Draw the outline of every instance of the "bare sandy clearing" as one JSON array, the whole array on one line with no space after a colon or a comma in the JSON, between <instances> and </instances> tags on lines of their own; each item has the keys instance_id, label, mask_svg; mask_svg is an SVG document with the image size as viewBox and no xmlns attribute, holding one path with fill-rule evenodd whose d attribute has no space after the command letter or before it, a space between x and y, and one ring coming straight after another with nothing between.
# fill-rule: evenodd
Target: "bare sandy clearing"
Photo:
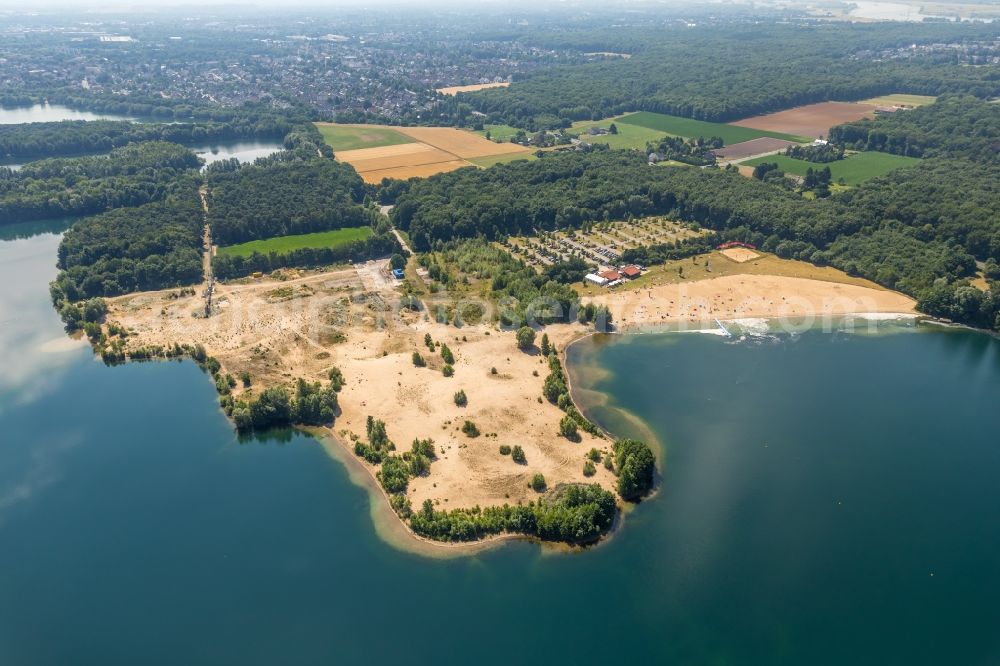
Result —
<instances>
[{"instance_id":1,"label":"bare sandy clearing","mask_svg":"<svg viewBox=\"0 0 1000 666\"><path fill-rule=\"evenodd\" d=\"M734 248L728 248L720 251L720 254L738 263L743 263L758 258L760 254L747 248L736 247Z\"/></svg>"},{"instance_id":2,"label":"bare sandy clearing","mask_svg":"<svg viewBox=\"0 0 1000 666\"><path fill-rule=\"evenodd\" d=\"M647 325L680 323L710 326L715 319L830 317L858 313L888 313L915 314L915 300L898 293L869 287L802 278L743 274L602 294L589 300L609 307L616 324L625 329Z\"/></svg>"},{"instance_id":3,"label":"bare sandy clearing","mask_svg":"<svg viewBox=\"0 0 1000 666\"><path fill-rule=\"evenodd\" d=\"M542 473L550 488L562 483L597 482L612 490L616 479L600 464L591 478L582 475L586 452L593 446L607 454L611 442L582 433L577 443L557 434L563 412L540 397L548 366L540 354L518 351L513 332L498 331L490 325L451 326L428 320L423 314L397 310L399 295L393 282L371 279L387 262L373 263L324 272L281 271L281 277L218 284L216 313L209 318L194 316L204 307L200 296L180 296L171 289L110 299L108 319L129 329L128 348L200 343L222 363L223 372L237 377L245 371L252 377L252 388L235 387L237 396L277 385L289 386L298 378L323 381L332 367L342 370L346 384L339 395L340 413L332 429L319 429L354 469L365 471L377 491L376 470L353 454L352 437L365 438L367 417L383 420L398 453L409 450L414 439L433 439L437 453L429 474L410 481L408 495L414 507L429 499L442 509L531 501L538 495L527 486L532 475ZM608 305L622 331L678 322L700 328L712 325L713 319L768 318L857 313L913 313L914 301L900 294L858 284L742 272L760 269L761 260L733 267L740 274L601 294L587 300ZM548 326L546 332L559 351L592 329L577 324ZM440 351L426 348L425 333L438 345L445 342L455 355L454 377L445 377ZM523 447L528 461L521 466L499 452L500 445ZM460 431L465 419L474 422L482 434L471 438ZM453 394L462 389L469 400L465 407L456 406ZM415 350L425 358L427 367L415 367L411 358Z\"/></svg>"},{"instance_id":4,"label":"bare sandy clearing","mask_svg":"<svg viewBox=\"0 0 1000 666\"><path fill-rule=\"evenodd\" d=\"M557 435L563 412L546 401L538 402L548 367L541 355L517 350L514 333L492 330L487 326L457 327L424 321L422 315L392 311L398 295L391 291L361 292L358 272L349 269L300 277L284 281L266 280L219 286L219 312L208 319L193 317L203 302L197 297L171 298L170 292L152 292L113 299L109 318L135 332L127 339L130 347L180 343L201 344L222 363L224 372L237 376L246 370L254 380L251 392L297 379L325 380L330 367L340 367L347 381L340 397L341 412L331 432L353 457L350 433L365 438L367 416L386 421L388 434L400 452L409 450L414 439L433 438L438 454L429 475L411 480L409 495L415 506L430 498L444 508L495 505L531 500L538 495L526 485L534 474L543 473L550 488L562 483L596 482L613 489L613 476L599 464L595 477L583 476L584 455L591 447L606 448L611 444L581 432L582 440L576 443ZM456 357L454 377L444 377L440 352L430 352L423 343L425 333L448 345ZM588 330L581 325L549 327L548 334L560 347ZM522 466L498 451L501 444L523 447L528 462ZM459 430L466 419L473 421L483 434L471 439ZM469 405L460 408L454 404L454 392L465 390ZM427 360L427 368L414 367L411 356L418 350Z\"/></svg>"}]
</instances>

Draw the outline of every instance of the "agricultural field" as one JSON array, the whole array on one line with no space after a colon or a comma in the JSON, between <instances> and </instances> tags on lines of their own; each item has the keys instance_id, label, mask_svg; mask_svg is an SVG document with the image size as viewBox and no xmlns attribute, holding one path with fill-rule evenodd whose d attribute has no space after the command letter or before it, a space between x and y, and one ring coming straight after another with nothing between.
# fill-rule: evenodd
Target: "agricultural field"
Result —
<instances>
[{"instance_id":1,"label":"agricultural field","mask_svg":"<svg viewBox=\"0 0 1000 666\"><path fill-rule=\"evenodd\" d=\"M894 106L917 107L934 103L937 97L924 95L896 94L890 94L861 101L860 103L879 106Z\"/></svg>"},{"instance_id":2,"label":"agricultural field","mask_svg":"<svg viewBox=\"0 0 1000 666\"><path fill-rule=\"evenodd\" d=\"M465 167L484 166L529 156L533 153L529 148L509 143L495 143L476 133L447 127L388 127L382 128L406 137L410 142L340 151L336 155L336 159L351 164L367 183L379 183L385 178L407 179L413 177L424 177Z\"/></svg>"},{"instance_id":3,"label":"agricultural field","mask_svg":"<svg viewBox=\"0 0 1000 666\"><path fill-rule=\"evenodd\" d=\"M621 252L625 249L677 241L704 233L689 225L671 221L661 217L649 217L627 221L613 221L597 223L585 229L572 229L549 232L543 231L534 236L511 238L507 249L530 265L542 269L546 266L575 257L579 257L601 269L616 267L620 261Z\"/></svg>"},{"instance_id":4,"label":"agricultural field","mask_svg":"<svg viewBox=\"0 0 1000 666\"><path fill-rule=\"evenodd\" d=\"M800 137L819 138L827 136L831 127L844 123L874 116L875 105L867 103L825 102L797 107L769 114L752 117L733 122L732 126L771 132L783 132ZM795 139L787 136L777 137Z\"/></svg>"},{"instance_id":5,"label":"agricultural field","mask_svg":"<svg viewBox=\"0 0 1000 666\"><path fill-rule=\"evenodd\" d=\"M490 139L496 141L507 142L519 132L524 130L509 125L497 124L485 124L483 130L475 130L474 133L485 138L487 131L490 135Z\"/></svg>"},{"instance_id":6,"label":"agricultural field","mask_svg":"<svg viewBox=\"0 0 1000 666\"><path fill-rule=\"evenodd\" d=\"M620 118L612 118L599 121L580 121L573 123L567 132L588 143L599 144L606 144L615 149L635 149L644 150L648 142L656 142L663 138L665 132L651 129L638 125L624 123ZM589 130L593 127L608 129L611 124L615 124L618 134L608 134L590 135Z\"/></svg>"},{"instance_id":7,"label":"agricultural field","mask_svg":"<svg viewBox=\"0 0 1000 666\"><path fill-rule=\"evenodd\" d=\"M758 155L777 152L797 144L784 140L767 137L760 138L729 145L715 151L716 157L726 160L737 160L749 158Z\"/></svg>"},{"instance_id":8,"label":"agricultural field","mask_svg":"<svg viewBox=\"0 0 1000 666\"><path fill-rule=\"evenodd\" d=\"M915 158L871 151L851 154L843 159L824 164L795 159L782 155L776 155L752 159L742 163L742 166L752 167L764 163L776 163L783 172L802 177L810 166L815 170L830 166L833 183L840 183L842 178L845 185L856 185L894 170L914 165L921 160Z\"/></svg>"},{"instance_id":9,"label":"agricultural field","mask_svg":"<svg viewBox=\"0 0 1000 666\"><path fill-rule=\"evenodd\" d=\"M276 237L263 240L257 240L235 245L218 248L218 254L225 256L249 256L255 252L262 254L267 254L273 252L280 254L300 249L317 249L337 247L352 242L365 240L372 235L371 227L359 227L357 228L346 228L323 232Z\"/></svg>"},{"instance_id":10,"label":"agricultural field","mask_svg":"<svg viewBox=\"0 0 1000 666\"><path fill-rule=\"evenodd\" d=\"M775 129L746 127L729 124L700 121L676 116L647 112L639 112L622 116L614 120L620 130L622 124L642 127L656 131L659 135L668 134L690 138L719 136L726 145L763 137L770 137L798 142L808 141L803 135L784 133Z\"/></svg>"},{"instance_id":11,"label":"agricultural field","mask_svg":"<svg viewBox=\"0 0 1000 666\"><path fill-rule=\"evenodd\" d=\"M496 83L475 84L467 85L453 86L436 89L438 93L449 96L453 96L459 93L470 92L494 88L507 87L511 84L508 82L500 82Z\"/></svg>"},{"instance_id":12,"label":"agricultural field","mask_svg":"<svg viewBox=\"0 0 1000 666\"><path fill-rule=\"evenodd\" d=\"M391 128L371 125L346 125L331 123L314 123L326 142L335 152L410 143L415 140Z\"/></svg>"}]
</instances>

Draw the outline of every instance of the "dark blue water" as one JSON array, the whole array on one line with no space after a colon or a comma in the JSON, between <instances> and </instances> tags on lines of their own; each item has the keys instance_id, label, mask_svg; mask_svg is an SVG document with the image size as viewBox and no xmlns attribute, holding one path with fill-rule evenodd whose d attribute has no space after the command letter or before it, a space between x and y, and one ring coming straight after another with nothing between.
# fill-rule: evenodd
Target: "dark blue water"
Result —
<instances>
[{"instance_id":1,"label":"dark blue water","mask_svg":"<svg viewBox=\"0 0 1000 666\"><path fill-rule=\"evenodd\" d=\"M1000 362L996 340L967 333L914 333L880 337L810 335L765 346L731 346L703 335L646 337L573 348L581 375L594 362L614 371L590 387L613 392L615 402L644 417L665 443L664 478L659 494L633 511L612 541L579 554L548 553L522 542L461 559L429 559L394 549L375 535L367 493L309 436L287 433L240 443L216 405L213 387L190 362L103 367L82 344L68 347L46 297L61 225L6 228L0 258L0 664L465 664L469 663L980 664L997 663L1000 590L997 439ZM595 412L612 424L619 413L606 409Z\"/></svg>"}]
</instances>

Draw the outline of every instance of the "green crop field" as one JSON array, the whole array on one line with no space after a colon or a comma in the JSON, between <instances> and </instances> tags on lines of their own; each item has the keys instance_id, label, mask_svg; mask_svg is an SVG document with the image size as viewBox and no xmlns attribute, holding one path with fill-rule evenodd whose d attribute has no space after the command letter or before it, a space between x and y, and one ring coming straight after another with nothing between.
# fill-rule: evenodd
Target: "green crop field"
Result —
<instances>
[{"instance_id":1,"label":"green crop field","mask_svg":"<svg viewBox=\"0 0 1000 666\"><path fill-rule=\"evenodd\" d=\"M390 128L373 126L353 126L317 123L317 127L326 142L335 152L402 144L415 142L415 140Z\"/></svg>"},{"instance_id":2,"label":"green crop field","mask_svg":"<svg viewBox=\"0 0 1000 666\"><path fill-rule=\"evenodd\" d=\"M648 112L638 112L623 116L615 120L620 130L622 124L644 127L662 133L691 138L719 136L728 145L762 137L771 137L804 143L810 139L781 133L760 130L719 123L708 122L668 115Z\"/></svg>"},{"instance_id":3,"label":"green crop field","mask_svg":"<svg viewBox=\"0 0 1000 666\"><path fill-rule=\"evenodd\" d=\"M777 163L780 169L789 174L803 176L810 166L815 170L830 166L833 183L838 183L842 177L846 185L856 185L899 168L911 166L919 162L917 158L907 157L873 151L853 154L829 164L820 164L791 158L784 155L776 155L757 158L740 163L747 166L756 166L762 163Z\"/></svg>"},{"instance_id":4,"label":"green crop field","mask_svg":"<svg viewBox=\"0 0 1000 666\"><path fill-rule=\"evenodd\" d=\"M502 143L508 141L519 132L524 130L507 125L503 125L485 124L483 130L478 130L473 133L485 137L486 133L490 132L490 138L494 140L500 140Z\"/></svg>"},{"instance_id":5,"label":"green crop field","mask_svg":"<svg viewBox=\"0 0 1000 666\"><path fill-rule=\"evenodd\" d=\"M597 144L602 142L612 148L628 148L644 150L648 142L657 142L664 136L664 132L633 124L625 124L619 119L613 118L599 121L581 121L574 123L568 131L587 143ZM593 127L608 129L613 122L619 133L613 134L590 135L589 130Z\"/></svg>"},{"instance_id":6,"label":"green crop field","mask_svg":"<svg viewBox=\"0 0 1000 666\"><path fill-rule=\"evenodd\" d=\"M218 248L218 254L226 256L249 256L255 252L263 254L274 252L279 254L305 248L316 249L337 247L348 243L367 239L372 233L371 227L360 227L356 228L346 228L323 232L278 237L262 240L257 240L230 246Z\"/></svg>"},{"instance_id":7,"label":"green crop field","mask_svg":"<svg viewBox=\"0 0 1000 666\"><path fill-rule=\"evenodd\" d=\"M890 94L864 100L860 103L891 106L896 105L903 105L916 107L931 104L936 101L936 97L923 95L901 94Z\"/></svg>"}]
</instances>

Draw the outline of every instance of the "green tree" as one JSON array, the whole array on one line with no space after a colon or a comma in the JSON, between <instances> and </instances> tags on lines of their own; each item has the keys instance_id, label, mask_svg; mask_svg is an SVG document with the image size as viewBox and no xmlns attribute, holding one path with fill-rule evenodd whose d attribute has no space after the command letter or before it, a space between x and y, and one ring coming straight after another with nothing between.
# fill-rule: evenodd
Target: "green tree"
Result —
<instances>
[{"instance_id":1,"label":"green tree","mask_svg":"<svg viewBox=\"0 0 1000 666\"><path fill-rule=\"evenodd\" d=\"M614 460L618 475L618 491L622 498L629 501L635 501L648 494L653 485L655 465L655 459L651 450L648 445L641 441L629 439L617 440L613 446Z\"/></svg>"},{"instance_id":2,"label":"green tree","mask_svg":"<svg viewBox=\"0 0 1000 666\"><path fill-rule=\"evenodd\" d=\"M522 326L516 333L517 344L518 348L524 351L531 349L534 344L536 334L534 330L527 326Z\"/></svg>"},{"instance_id":3,"label":"green tree","mask_svg":"<svg viewBox=\"0 0 1000 666\"><path fill-rule=\"evenodd\" d=\"M580 437L578 433L578 428L576 420L571 415L566 415L561 420L559 426L560 435L572 441L578 441Z\"/></svg>"},{"instance_id":4,"label":"green tree","mask_svg":"<svg viewBox=\"0 0 1000 666\"><path fill-rule=\"evenodd\" d=\"M452 352L449 347L445 344L441 344L441 349L440 353L443 360L446 364L453 365L455 362L455 358Z\"/></svg>"},{"instance_id":5,"label":"green tree","mask_svg":"<svg viewBox=\"0 0 1000 666\"><path fill-rule=\"evenodd\" d=\"M540 346L540 350L543 356L548 356L553 350L546 332L542 337Z\"/></svg>"}]
</instances>

